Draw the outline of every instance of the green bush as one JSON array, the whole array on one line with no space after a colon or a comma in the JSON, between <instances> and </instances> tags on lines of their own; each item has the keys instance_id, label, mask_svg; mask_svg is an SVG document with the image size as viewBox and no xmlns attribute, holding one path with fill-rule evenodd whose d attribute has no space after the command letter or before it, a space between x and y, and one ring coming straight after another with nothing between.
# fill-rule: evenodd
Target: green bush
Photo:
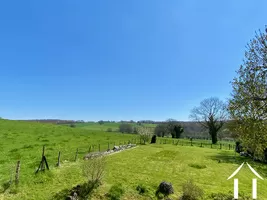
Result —
<instances>
[{"instance_id":1,"label":"green bush","mask_svg":"<svg viewBox=\"0 0 267 200\"><path fill-rule=\"evenodd\" d=\"M77 126L74 124L70 124L70 127L75 128Z\"/></svg>"},{"instance_id":2,"label":"green bush","mask_svg":"<svg viewBox=\"0 0 267 200\"><path fill-rule=\"evenodd\" d=\"M125 191L124 190L121 184L116 184L118 185L113 185L110 189L107 195L107 197L111 200L120 200L122 195L123 195Z\"/></svg>"},{"instance_id":3,"label":"green bush","mask_svg":"<svg viewBox=\"0 0 267 200\"><path fill-rule=\"evenodd\" d=\"M142 184L139 184L136 188L136 189L139 193L140 194L144 194L148 192L148 189L146 188L147 187Z\"/></svg>"},{"instance_id":4,"label":"green bush","mask_svg":"<svg viewBox=\"0 0 267 200\"><path fill-rule=\"evenodd\" d=\"M121 133L133 133L134 129L133 131L133 127L132 124L130 124L122 123L121 125L120 123L119 130Z\"/></svg>"},{"instance_id":5,"label":"green bush","mask_svg":"<svg viewBox=\"0 0 267 200\"><path fill-rule=\"evenodd\" d=\"M202 189L200 188L196 185L191 181L191 180L183 184L182 191L183 189L183 194L181 199L184 200L197 200L202 199L204 194Z\"/></svg>"}]
</instances>

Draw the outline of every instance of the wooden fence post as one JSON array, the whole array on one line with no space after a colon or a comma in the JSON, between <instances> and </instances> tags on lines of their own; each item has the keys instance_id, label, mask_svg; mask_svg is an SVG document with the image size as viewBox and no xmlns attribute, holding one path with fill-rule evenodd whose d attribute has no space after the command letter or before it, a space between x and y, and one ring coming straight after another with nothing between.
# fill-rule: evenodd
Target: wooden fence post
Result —
<instances>
[{"instance_id":1,"label":"wooden fence post","mask_svg":"<svg viewBox=\"0 0 267 200\"><path fill-rule=\"evenodd\" d=\"M78 147L76 150L75 159L75 163L77 161L78 153Z\"/></svg>"},{"instance_id":2,"label":"wooden fence post","mask_svg":"<svg viewBox=\"0 0 267 200\"><path fill-rule=\"evenodd\" d=\"M19 178L20 166L20 161L21 160L17 161L16 172L15 179L15 183L17 186L19 182Z\"/></svg>"},{"instance_id":3,"label":"wooden fence post","mask_svg":"<svg viewBox=\"0 0 267 200\"><path fill-rule=\"evenodd\" d=\"M91 146L90 144L88 151L89 154L91 151Z\"/></svg>"},{"instance_id":4,"label":"wooden fence post","mask_svg":"<svg viewBox=\"0 0 267 200\"><path fill-rule=\"evenodd\" d=\"M212 147L212 142L211 144L211 149Z\"/></svg>"},{"instance_id":5,"label":"wooden fence post","mask_svg":"<svg viewBox=\"0 0 267 200\"><path fill-rule=\"evenodd\" d=\"M44 164L43 160L45 153L45 145L43 145L42 158L41 167L41 171L45 170L44 169Z\"/></svg>"},{"instance_id":6,"label":"wooden fence post","mask_svg":"<svg viewBox=\"0 0 267 200\"><path fill-rule=\"evenodd\" d=\"M60 158L61 154L59 150L58 157L57 166L60 167Z\"/></svg>"}]
</instances>

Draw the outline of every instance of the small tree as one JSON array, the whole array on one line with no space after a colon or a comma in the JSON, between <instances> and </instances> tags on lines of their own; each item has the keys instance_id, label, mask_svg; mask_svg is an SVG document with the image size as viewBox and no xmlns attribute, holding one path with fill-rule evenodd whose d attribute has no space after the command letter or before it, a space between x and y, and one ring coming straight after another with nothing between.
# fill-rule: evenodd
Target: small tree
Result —
<instances>
[{"instance_id":1,"label":"small tree","mask_svg":"<svg viewBox=\"0 0 267 200\"><path fill-rule=\"evenodd\" d=\"M137 132L140 136L140 137L144 144L149 141L153 134L153 132L151 128L142 126L141 127L137 127Z\"/></svg>"}]
</instances>

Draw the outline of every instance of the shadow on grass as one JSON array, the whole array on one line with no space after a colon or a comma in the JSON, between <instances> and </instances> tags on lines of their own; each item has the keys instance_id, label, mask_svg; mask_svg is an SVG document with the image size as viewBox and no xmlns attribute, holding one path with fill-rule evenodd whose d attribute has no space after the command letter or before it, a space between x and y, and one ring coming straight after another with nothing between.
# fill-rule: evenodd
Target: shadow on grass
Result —
<instances>
[{"instance_id":1,"label":"shadow on grass","mask_svg":"<svg viewBox=\"0 0 267 200\"><path fill-rule=\"evenodd\" d=\"M51 200L62 200L71 199L71 196L73 196L77 195L79 200L87 200L93 193L96 188L99 187L100 183L101 182L95 181L90 181L87 183L83 183L82 185L78 185L75 187L71 189L66 189L62 190L53 196Z\"/></svg>"},{"instance_id":2,"label":"shadow on grass","mask_svg":"<svg viewBox=\"0 0 267 200\"><path fill-rule=\"evenodd\" d=\"M267 176L267 164L258 161L254 161L252 158L248 157L240 156L237 152L235 155L234 151L232 154L229 154L229 152L221 152L216 155L212 156L208 156L208 158L218 162L219 163L227 163L240 165L244 162L246 162L250 164L260 175L266 178Z\"/></svg>"}]
</instances>

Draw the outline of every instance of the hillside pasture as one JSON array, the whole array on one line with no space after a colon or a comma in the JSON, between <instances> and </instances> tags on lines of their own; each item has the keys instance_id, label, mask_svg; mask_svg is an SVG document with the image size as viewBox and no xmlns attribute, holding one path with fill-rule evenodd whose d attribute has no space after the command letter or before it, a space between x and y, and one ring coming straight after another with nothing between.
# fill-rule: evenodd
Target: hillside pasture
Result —
<instances>
[{"instance_id":1,"label":"hillside pasture","mask_svg":"<svg viewBox=\"0 0 267 200\"><path fill-rule=\"evenodd\" d=\"M227 181L227 179L236 169L243 162L248 161L251 165L261 176L266 177L266 165L255 163L242 157L234 157L233 151L212 149L187 146L178 146L167 144L149 144L139 146L136 148L120 152L106 157L106 172L104 178L103 183L95 192L92 199L107 199L105 195L113 185L122 184L125 191L122 199L129 200L137 200L142 199L144 200L155 199L155 192L157 187L161 181L171 182L174 188L174 194L170 197L177 200L182 194L182 186L186 181L191 180L205 192L204 200L212 200L211 194L224 195L233 195L233 179ZM62 167L51 170L33 177L29 183L21 185L17 194L3 193L0 197L10 200L17 199L61 199L63 193L65 195L67 190L78 184L82 184L85 180L82 173L81 167L84 161L80 160L76 162L70 162L64 163ZM251 197L251 191L253 175L246 165L236 177L239 179L239 185L240 193L247 197ZM266 181L258 180L258 199L265 199L267 193L265 189L267 186ZM136 188L139 184L148 189L146 193L142 195L137 192Z\"/></svg>"},{"instance_id":2,"label":"hillside pasture","mask_svg":"<svg viewBox=\"0 0 267 200\"><path fill-rule=\"evenodd\" d=\"M78 148L78 159L81 159L89 151L90 145L91 147L90 151L100 151L104 151L114 146L132 141L137 138L137 135L117 133L109 133L101 131L93 131L80 128L71 128L66 126L62 126L32 122L21 122L5 120L0 120L0 184L3 184L10 180L11 172L14 176L16 161L21 160L21 174L20 176L21 184L30 184L31 179L40 163L41 159L43 146L45 146L45 154L50 168L54 168L56 164L59 151L61 152L61 162L70 161L74 161L76 152Z\"/></svg>"}]
</instances>

